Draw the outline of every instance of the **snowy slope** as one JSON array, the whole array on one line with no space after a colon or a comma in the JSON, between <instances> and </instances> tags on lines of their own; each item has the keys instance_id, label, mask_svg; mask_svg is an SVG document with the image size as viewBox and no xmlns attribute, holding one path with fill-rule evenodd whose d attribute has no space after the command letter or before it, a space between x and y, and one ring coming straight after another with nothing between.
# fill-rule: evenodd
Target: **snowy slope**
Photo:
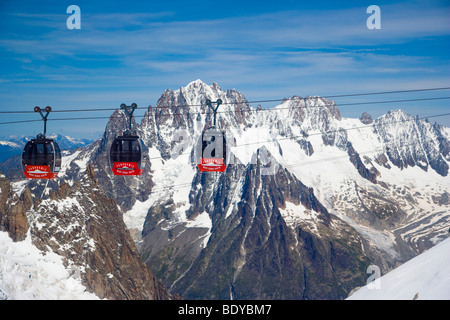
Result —
<instances>
[{"instance_id":1,"label":"snowy slope","mask_svg":"<svg viewBox=\"0 0 450 320\"><path fill-rule=\"evenodd\" d=\"M425 252L419 255L378 279L374 282L358 290L347 299L351 300L410 300L414 299L425 300L450 300L450 237Z\"/></svg>"},{"instance_id":2,"label":"snowy slope","mask_svg":"<svg viewBox=\"0 0 450 320\"><path fill-rule=\"evenodd\" d=\"M53 252L44 254L32 244L30 235L22 242L13 242L8 235L8 233L0 231L0 300L75 300L79 299L86 300L90 300L99 299L95 295L87 292L75 270L68 270L63 266L62 257Z\"/></svg>"}]
</instances>

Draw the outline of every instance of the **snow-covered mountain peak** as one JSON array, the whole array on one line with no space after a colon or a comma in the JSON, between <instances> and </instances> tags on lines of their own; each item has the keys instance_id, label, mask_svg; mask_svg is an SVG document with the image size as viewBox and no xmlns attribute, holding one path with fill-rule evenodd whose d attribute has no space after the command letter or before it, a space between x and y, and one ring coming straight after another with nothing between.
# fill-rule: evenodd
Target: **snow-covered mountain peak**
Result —
<instances>
[{"instance_id":1,"label":"snow-covered mountain peak","mask_svg":"<svg viewBox=\"0 0 450 320\"><path fill-rule=\"evenodd\" d=\"M204 87L208 86L207 84L200 79L195 79L197 80L194 80L189 83L185 86L185 88L196 87Z\"/></svg>"},{"instance_id":2,"label":"snow-covered mountain peak","mask_svg":"<svg viewBox=\"0 0 450 320\"><path fill-rule=\"evenodd\" d=\"M244 95L233 89L232 90L223 91L216 82L209 86L200 80L195 80L184 87L174 90L165 90L159 99L156 106L148 110L139 128L140 133L145 137L144 142L154 145L155 139L159 140L158 145L162 153L166 152L170 147L172 141L177 140L180 130L184 130L183 135L188 135L191 141L196 141L203 130L213 125L213 111L208 107L207 102L208 99L213 102L212 107L216 107L215 101L222 100L222 103L217 111L217 127L225 130L231 128L237 128L240 130L248 126L248 123L252 121L251 116L254 111L249 105Z\"/></svg>"},{"instance_id":3,"label":"snow-covered mountain peak","mask_svg":"<svg viewBox=\"0 0 450 320\"><path fill-rule=\"evenodd\" d=\"M411 166L418 166L427 172L429 166L442 176L446 176L449 170L449 166L445 159L448 155L448 139L444 138L445 132L444 128L440 128L432 125L428 122L412 116L401 110L394 110L388 112L374 121L374 132L378 135L378 139L383 142L385 147L387 156L394 165L402 169Z\"/></svg>"},{"instance_id":4,"label":"snow-covered mountain peak","mask_svg":"<svg viewBox=\"0 0 450 320\"><path fill-rule=\"evenodd\" d=\"M222 90L218 84L218 83L214 81L212 84L213 85L209 85L204 82L200 79L199 79L192 81L185 86L179 88L184 88L188 90L192 88L197 89L202 89L204 90L209 87L209 88L217 90Z\"/></svg>"},{"instance_id":5,"label":"snow-covered mountain peak","mask_svg":"<svg viewBox=\"0 0 450 320\"><path fill-rule=\"evenodd\" d=\"M377 119L379 122L395 122L408 121L412 119L413 117L401 109L397 109L395 110L391 110L389 111L385 114L381 116Z\"/></svg>"}]
</instances>

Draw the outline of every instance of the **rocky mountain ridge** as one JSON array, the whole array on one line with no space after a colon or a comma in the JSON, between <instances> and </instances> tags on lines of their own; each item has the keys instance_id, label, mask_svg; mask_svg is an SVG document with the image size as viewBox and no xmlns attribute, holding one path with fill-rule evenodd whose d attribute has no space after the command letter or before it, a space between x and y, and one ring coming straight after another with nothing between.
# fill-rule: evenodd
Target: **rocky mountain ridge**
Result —
<instances>
[{"instance_id":1,"label":"rocky mountain ridge","mask_svg":"<svg viewBox=\"0 0 450 320\"><path fill-rule=\"evenodd\" d=\"M173 204L153 205L148 213L143 231L144 238L141 250L147 262L158 275L172 281L172 290L194 299L343 299L353 286L364 281L364 273L368 260L362 251L362 242L357 233L339 219L330 215L314 195L314 191L304 185L285 169L280 168L275 175L262 175L263 164L260 151L254 164L236 165L220 177L206 176L198 173L195 177L189 197L191 205L186 214L189 222L211 219L210 229L200 224L191 226L181 223L171 225L175 215ZM303 221L292 219L300 210L308 218ZM163 206L167 209L163 213L157 210Z\"/></svg>"},{"instance_id":2,"label":"rocky mountain ridge","mask_svg":"<svg viewBox=\"0 0 450 320\"><path fill-rule=\"evenodd\" d=\"M11 194L11 184L5 176L0 182L1 194L6 196L0 200L0 223L2 230L7 231L12 239L16 241L23 241L27 237L31 237L32 244L43 252L51 252L60 255L66 268L71 270L71 274L83 284L88 292L92 292L101 299L144 299L149 300L172 299L172 297L143 262L133 240L124 223L121 215L114 200L105 196L98 186L93 167L89 164L82 178L72 186L62 182L56 191L51 191L48 199L32 199L30 190L26 186L20 199L13 197L9 199L7 194Z\"/></svg>"}]
</instances>

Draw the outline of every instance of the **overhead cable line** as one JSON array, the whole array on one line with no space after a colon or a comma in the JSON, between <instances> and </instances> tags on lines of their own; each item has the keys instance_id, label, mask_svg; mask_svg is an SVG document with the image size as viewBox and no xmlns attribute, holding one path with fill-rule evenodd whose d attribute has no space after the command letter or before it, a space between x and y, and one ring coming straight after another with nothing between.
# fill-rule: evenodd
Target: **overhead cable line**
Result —
<instances>
[{"instance_id":1,"label":"overhead cable line","mask_svg":"<svg viewBox=\"0 0 450 320\"><path fill-rule=\"evenodd\" d=\"M268 140L254 142L241 144L230 147L234 148L241 147L251 145L267 143L277 141L290 140L294 140L300 138L306 138L310 136L320 135L327 134L338 133L342 131L347 131L360 129L371 128L388 125L406 122L418 120L428 119L441 117L450 115L450 113L446 113L442 114L437 114L429 116L419 117L421 118L411 117L411 119L406 119L376 124L373 124L348 128L341 128L330 130L323 132L305 133L306 136L303 135L293 136ZM164 159L161 155L158 157L149 157L149 160ZM185 152L177 155L177 157L183 155L188 155L192 152Z\"/></svg>"},{"instance_id":2,"label":"overhead cable line","mask_svg":"<svg viewBox=\"0 0 450 320\"><path fill-rule=\"evenodd\" d=\"M350 156L347 154L339 156L332 157L328 157L321 159L317 159L292 163L279 163L279 165L283 167L288 169L296 167L301 166L311 165L324 162L339 160L348 158ZM160 192L175 190L192 186L192 181L172 185L158 186L150 191L147 195ZM112 195L110 191L103 191L107 197L115 199L128 198L130 197L130 195L116 196ZM369 154L380 151L381 147L377 147L379 148L358 152L359 155L364 155ZM25 180L23 179L14 178L12 179L8 179L12 182L20 182ZM410 146L416 143L411 143L409 144L403 144L398 147L402 148ZM67 167L65 170L61 170L59 174L65 174L67 171ZM63 179L63 175L61 177L57 179ZM150 159L155 159L154 157Z\"/></svg>"},{"instance_id":3,"label":"overhead cable line","mask_svg":"<svg viewBox=\"0 0 450 320\"><path fill-rule=\"evenodd\" d=\"M394 94L405 93L422 92L433 91L450 90L450 87L440 87L438 88L410 89L411 90L386 91L379 92L359 93L349 94L335 95L321 96L319 97L327 99L329 98L352 97L378 95ZM295 96L290 98L269 99L263 100L254 100L248 101L246 100L238 102L223 102L222 104L236 105L243 104L265 103L272 102L276 102L294 100L298 99L301 97ZM79 109L53 110L53 112L85 112L108 111L113 111L119 108L86 108L84 109ZM187 108L197 106L207 106L205 102L205 104L194 104L172 105L167 105L151 107L154 109L162 109L171 107L174 108ZM0 114L22 114L31 113L34 111L0 111ZM300 99L315 99L320 96L307 96ZM142 109L147 110L149 107L138 107L135 109ZM421 101L419 100L413 99L411 100L404 100L407 101ZM341 106L344 104L340 104Z\"/></svg>"},{"instance_id":4,"label":"overhead cable line","mask_svg":"<svg viewBox=\"0 0 450 320\"><path fill-rule=\"evenodd\" d=\"M429 116L420 117L412 117L409 119L404 119L400 120L381 123L374 123L370 125L352 127L350 128L339 128L322 132L306 133L306 135L293 136L268 140L249 143L240 144L232 147L239 147L256 144L262 144L267 142L271 142L285 140L294 140L298 138L306 138L310 136L327 134L338 133L342 131L346 131L359 129L372 128L399 123L425 119L435 118L450 115L450 113L445 113L443 114L437 114ZM282 165L287 168L296 167L296 166L305 165L328 161L336 160L342 158L347 158L348 155L344 155L335 157L320 159L313 160L306 162L287 164ZM168 189L176 189L177 184L172 186L162 186L158 189L153 190L149 193L160 192L164 191ZM358 152L360 155L380 151L381 147L378 147L377 149L366 151ZM160 157L149 157L148 160L164 159L161 155ZM178 156L191 154L192 150L184 153L176 155ZM179 187L188 187L192 183L184 183ZM410 146L417 143L410 143L412 144L401 145L400 147ZM60 173L64 173L68 170L61 170ZM24 181L19 179L14 179L14 181Z\"/></svg>"},{"instance_id":5,"label":"overhead cable line","mask_svg":"<svg viewBox=\"0 0 450 320\"><path fill-rule=\"evenodd\" d=\"M324 96L324 98L331 98L344 97L359 96L376 95L391 94L406 93L419 92L430 91L445 90L449 90L450 88L450 87L439 87L441 88L436 88L416 89L401 90L393 91L389 91L375 92L367 93L349 94L345 94L329 96Z\"/></svg>"},{"instance_id":6,"label":"overhead cable line","mask_svg":"<svg viewBox=\"0 0 450 320\"><path fill-rule=\"evenodd\" d=\"M300 138L306 138L311 136L327 134L338 133L342 131L346 131L369 128L373 128L383 126L400 123L426 119L436 118L450 115L450 113L444 113L442 114L437 114L429 116L425 116L417 118L418 117L412 117L409 119L405 119L394 121L379 123L374 123L369 125L359 126L348 128L339 128L322 132L309 133L305 132L305 135L292 136L288 137L274 139L254 142L240 144L231 147L234 148L241 147L251 145L267 143L277 141L290 140L294 140ZM148 157L149 160L164 159L161 155L157 157ZM191 151L183 153L179 154L176 156L178 157L182 155L187 155L191 154ZM65 171L63 170L60 172L62 173Z\"/></svg>"},{"instance_id":7,"label":"overhead cable line","mask_svg":"<svg viewBox=\"0 0 450 320\"><path fill-rule=\"evenodd\" d=\"M395 103L414 102L427 101L442 100L446 100L450 99L450 95L445 97L436 97L422 98L412 99L390 100L368 102L342 103L335 107L362 105L378 104ZM122 119L122 117L104 116L99 116L97 117L79 117L57 118L49 119L49 121L61 121L84 120L116 119ZM0 125L23 123L40 121L42 120L31 119L33 120L18 120L12 121L0 122ZM285 107L281 108L272 108L256 110L256 109L251 111L258 112L275 112L275 111L292 109L292 107ZM202 112L196 112L187 114L179 113L172 113L171 116L177 115L178 116L191 116L205 114L209 114L210 111L206 110ZM298 106L299 109L324 108L334 106L332 105L315 105L311 106ZM239 112L248 112L245 110L237 110L233 111L216 111L222 114L226 113ZM168 114L154 114L153 117L163 117L168 116ZM134 118L143 118L147 115L141 115L139 116L134 116ZM302 98L296 98L299 99L304 99ZM78 112L83 112L81 111L75 111Z\"/></svg>"},{"instance_id":8,"label":"overhead cable line","mask_svg":"<svg viewBox=\"0 0 450 320\"><path fill-rule=\"evenodd\" d=\"M333 161L342 159L346 159L350 157L349 153L344 155L332 157L329 157L321 159L316 159L308 161L304 161L296 163L288 164L284 165L284 167L288 169L300 166L311 165L323 162ZM360 152L357 152L358 155L364 155L371 154L377 152L383 151L381 146L377 148ZM398 147L402 148L407 147L414 145L416 145L416 143L411 143L407 144L403 144Z\"/></svg>"},{"instance_id":9,"label":"overhead cable line","mask_svg":"<svg viewBox=\"0 0 450 320\"><path fill-rule=\"evenodd\" d=\"M290 169L295 167L302 166L313 165L319 163L339 160L346 159L350 156L347 154L339 156L332 157L328 157L320 159L308 160L303 161L294 163L279 163L279 165L287 169ZM162 186L158 186L150 191L145 195L149 195L154 193L165 192L172 190L176 190L192 186L193 181L178 184ZM131 195L116 196L112 195L110 191L103 190L106 196L115 200L123 198L129 198ZM381 151L382 147L377 147L379 148L358 152L359 155L365 155ZM411 146L417 143L411 143L409 144L402 144L396 148L403 148ZM21 179L15 178L9 180L12 182L20 182L25 179ZM60 173L65 173L68 169L60 171Z\"/></svg>"},{"instance_id":10,"label":"overhead cable line","mask_svg":"<svg viewBox=\"0 0 450 320\"><path fill-rule=\"evenodd\" d=\"M342 130L348 132L346 131L361 129L370 128L374 128L380 126L384 126L392 124L402 123L404 122L415 121L416 119L420 120L441 117L450 115L450 113L445 113L443 114L439 114L423 117L418 118L412 117L411 119L407 119L394 121L383 123L374 124L362 126L358 126L349 128L340 128L323 132L310 133L306 133L306 136L301 135L282 138L276 139L277 141L282 140L288 140L300 138L305 138L310 136L327 134L338 133ZM253 144L257 144L267 142L271 142L275 140L269 140L267 141L254 142L248 144L238 145L235 147L242 146Z\"/></svg>"},{"instance_id":11,"label":"overhead cable line","mask_svg":"<svg viewBox=\"0 0 450 320\"><path fill-rule=\"evenodd\" d=\"M446 116L450 116L450 113L444 113L442 114L437 114L429 116L424 116L419 118L411 117L411 119L407 119L382 123L360 126L349 128L339 128L335 130L330 130L325 132L309 133L311 134L306 133L306 137L317 135L336 133L340 132L341 130L348 131L352 130L368 128L372 128L376 126L382 126L386 125L412 121L419 119L419 120L437 118ZM258 144L269 142L273 142L275 140L274 139L262 141L255 142L242 144L234 146L232 147L240 147L249 145ZM291 140L301 138L306 138L302 135L294 136L282 138L278 138L277 141L284 140ZM164 159L161 155L160 157L152 157L148 160ZM190 154L190 150L188 153L184 153L177 155L179 156L183 155ZM41 121L39 120L31 120L34 121Z\"/></svg>"}]
</instances>

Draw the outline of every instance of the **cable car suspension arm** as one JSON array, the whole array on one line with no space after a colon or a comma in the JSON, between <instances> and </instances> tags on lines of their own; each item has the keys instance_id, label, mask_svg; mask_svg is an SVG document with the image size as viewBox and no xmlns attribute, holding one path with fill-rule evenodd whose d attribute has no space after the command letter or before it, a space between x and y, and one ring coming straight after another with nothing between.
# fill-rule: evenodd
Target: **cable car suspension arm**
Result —
<instances>
[{"instance_id":1,"label":"cable car suspension arm","mask_svg":"<svg viewBox=\"0 0 450 320\"><path fill-rule=\"evenodd\" d=\"M120 108L124 110L127 115L129 119L128 128L129 129L124 132L124 135L131 135L131 129L132 117L135 109L137 108L137 104L133 102L131 106L126 106L126 105L122 103L120 106Z\"/></svg>"},{"instance_id":2,"label":"cable car suspension arm","mask_svg":"<svg viewBox=\"0 0 450 320\"><path fill-rule=\"evenodd\" d=\"M220 105L221 103L222 105L222 101L223 100L219 99L215 102L211 102L211 100L207 99L206 102L207 106L212 109L214 116L214 128L216 125L216 117L217 111ZM215 109L212 105L213 103L217 105L216 106Z\"/></svg>"},{"instance_id":3,"label":"cable car suspension arm","mask_svg":"<svg viewBox=\"0 0 450 320\"><path fill-rule=\"evenodd\" d=\"M44 130L43 135L42 133L44 140L46 136L47 118L49 114L52 110L53 109L49 106L48 105L45 109L46 113L45 116L43 115L42 110L39 106L36 106L34 109L35 112L39 112L44 122Z\"/></svg>"}]
</instances>

